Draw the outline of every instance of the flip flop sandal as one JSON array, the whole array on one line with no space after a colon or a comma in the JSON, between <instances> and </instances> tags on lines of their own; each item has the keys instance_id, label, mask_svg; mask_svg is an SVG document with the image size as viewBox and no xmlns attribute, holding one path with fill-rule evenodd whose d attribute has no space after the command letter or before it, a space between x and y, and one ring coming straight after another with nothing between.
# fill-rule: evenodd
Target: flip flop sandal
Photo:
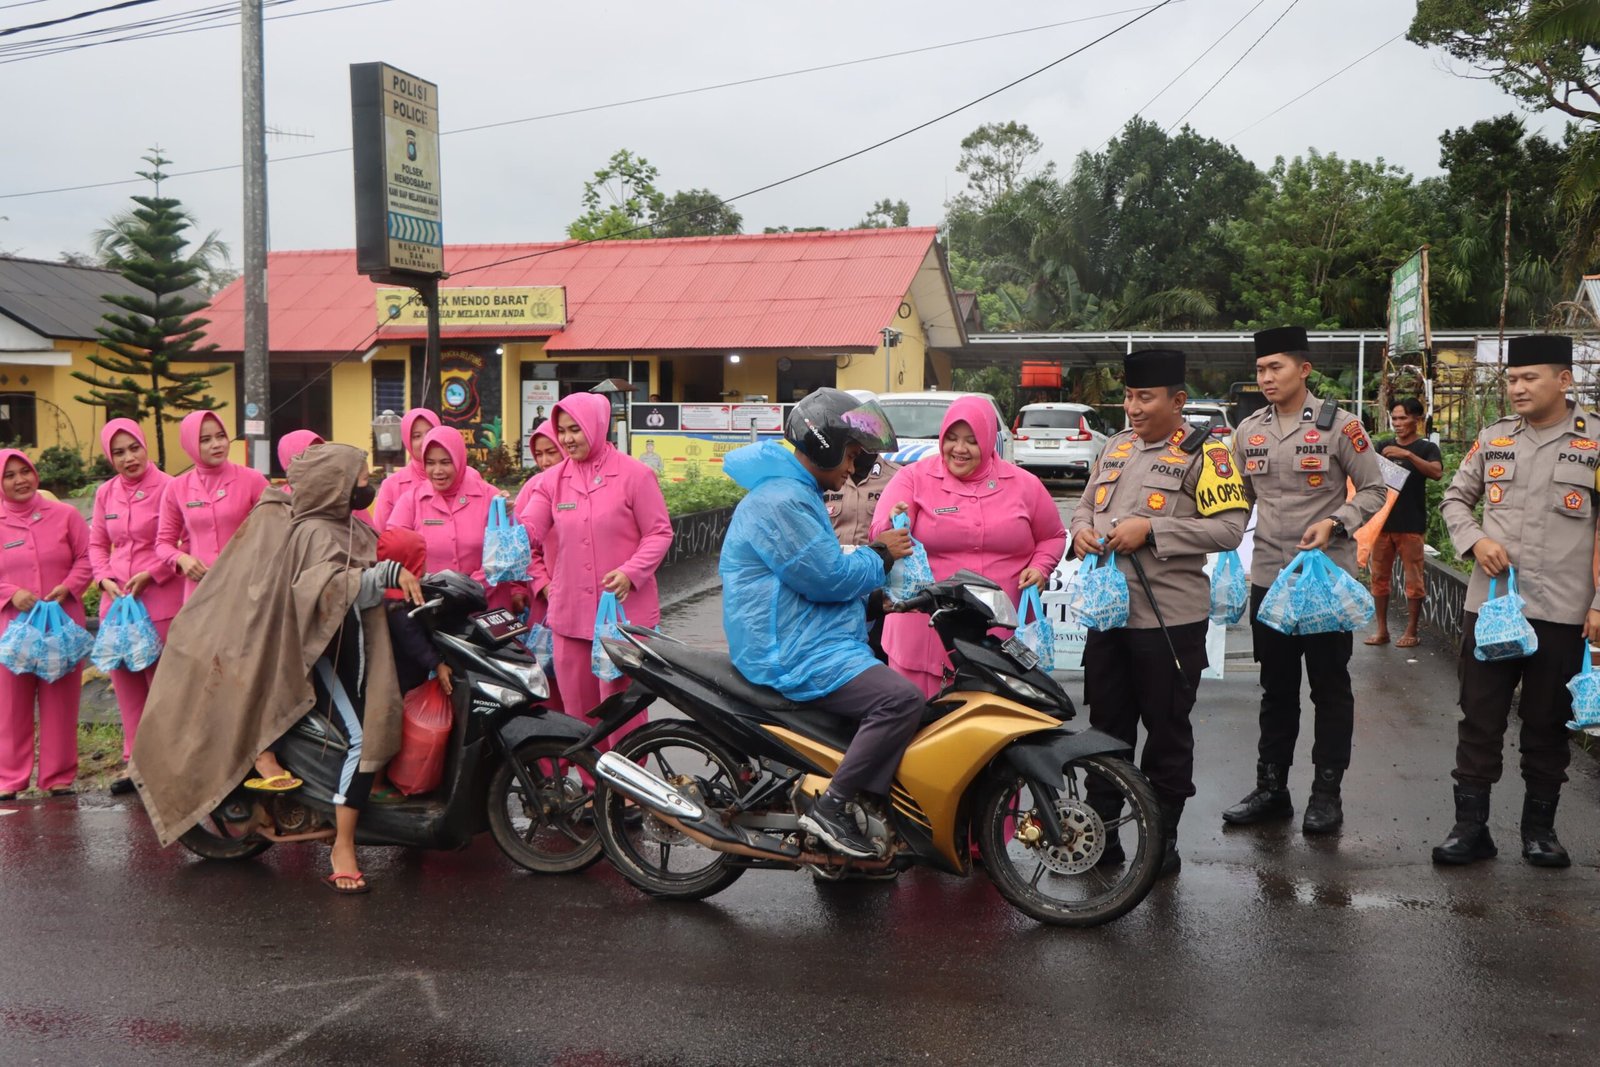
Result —
<instances>
[{"instance_id":1,"label":"flip flop sandal","mask_svg":"<svg viewBox=\"0 0 1600 1067\"><path fill-rule=\"evenodd\" d=\"M408 798L396 789L389 787L370 790L369 799L373 804L388 805L402 803Z\"/></svg>"},{"instance_id":2,"label":"flip flop sandal","mask_svg":"<svg viewBox=\"0 0 1600 1067\"><path fill-rule=\"evenodd\" d=\"M301 788L304 784L302 780L285 772L266 778L259 777L248 779L244 784L244 788L253 791L271 793L286 793Z\"/></svg>"},{"instance_id":3,"label":"flip flop sandal","mask_svg":"<svg viewBox=\"0 0 1600 1067\"><path fill-rule=\"evenodd\" d=\"M332 891L339 895L356 895L367 894L370 890L370 886L364 883L364 876L360 871L351 873L343 873L337 872L319 880ZM362 883L357 886L351 887L342 887L338 884L341 879L348 881L358 881Z\"/></svg>"},{"instance_id":4,"label":"flip flop sandal","mask_svg":"<svg viewBox=\"0 0 1600 1067\"><path fill-rule=\"evenodd\" d=\"M1410 638L1403 636L1395 640L1395 646L1399 648L1411 648L1420 646L1420 638L1414 637Z\"/></svg>"}]
</instances>

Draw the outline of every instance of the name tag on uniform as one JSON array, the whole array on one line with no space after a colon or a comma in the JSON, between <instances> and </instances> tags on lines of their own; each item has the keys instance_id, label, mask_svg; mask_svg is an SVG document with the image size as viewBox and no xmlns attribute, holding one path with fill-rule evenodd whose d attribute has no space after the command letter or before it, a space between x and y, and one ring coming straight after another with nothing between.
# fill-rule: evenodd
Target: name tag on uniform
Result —
<instances>
[{"instance_id":1,"label":"name tag on uniform","mask_svg":"<svg viewBox=\"0 0 1600 1067\"><path fill-rule=\"evenodd\" d=\"M940 515L957 513L959 510L959 506L949 506L951 507L938 508L934 510L934 513Z\"/></svg>"},{"instance_id":2,"label":"name tag on uniform","mask_svg":"<svg viewBox=\"0 0 1600 1067\"><path fill-rule=\"evenodd\" d=\"M556 510L564 511L567 510L572 510L576 509L577 505L574 501L573 503L560 503L556 504Z\"/></svg>"},{"instance_id":3,"label":"name tag on uniform","mask_svg":"<svg viewBox=\"0 0 1600 1067\"><path fill-rule=\"evenodd\" d=\"M119 514L115 513L108 513L104 516L106 520L111 520L119 518Z\"/></svg>"},{"instance_id":4,"label":"name tag on uniform","mask_svg":"<svg viewBox=\"0 0 1600 1067\"><path fill-rule=\"evenodd\" d=\"M207 506L207 502L203 500L196 500L185 502L184 506L188 508L195 508Z\"/></svg>"},{"instance_id":5,"label":"name tag on uniform","mask_svg":"<svg viewBox=\"0 0 1600 1067\"><path fill-rule=\"evenodd\" d=\"M445 520L435 519L425 519L423 524L429 526L440 526L445 525Z\"/></svg>"},{"instance_id":6,"label":"name tag on uniform","mask_svg":"<svg viewBox=\"0 0 1600 1067\"><path fill-rule=\"evenodd\" d=\"M16 547L20 547L26 544L26 539L19 539L4 544L3 549L11 549Z\"/></svg>"}]
</instances>

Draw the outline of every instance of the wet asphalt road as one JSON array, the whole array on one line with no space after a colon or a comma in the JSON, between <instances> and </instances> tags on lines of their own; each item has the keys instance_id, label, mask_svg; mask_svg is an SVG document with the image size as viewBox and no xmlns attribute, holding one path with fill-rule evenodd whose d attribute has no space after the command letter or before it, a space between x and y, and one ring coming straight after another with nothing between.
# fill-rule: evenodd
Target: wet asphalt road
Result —
<instances>
[{"instance_id":1,"label":"wet asphalt road","mask_svg":"<svg viewBox=\"0 0 1600 1067\"><path fill-rule=\"evenodd\" d=\"M1248 663L1233 659L1226 681L1204 683L1197 712L1199 788L1180 831L1185 868L1119 923L1082 933L1040 927L1011 910L985 881L912 872L895 884L814 885L806 875L753 871L721 896L694 906L650 903L603 865L577 877L543 878L516 871L485 838L461 854L363 850L373 894L340 899L317 886L325 852L281 846L246 864L210 864L157 846L137 804L98 796L2 806L0 839L0 1064L502 1064L610 1065L993 1063L1595 1063L1600 1050L1600 764L1578 753L1557 823L1578 864L1567 872L1535 871L1516 857L1517 783L1499 790L1492 822L1502 857L1463 871L1433 869L1427 851L1449 827L1454 685L1451 659L1431 637L1414 653L1356 646L1356 761L1346 780L1347 829L1335 840L1307 840L1291 825L1225 833L1216 814L1252 784L1256 685ZM668 612L668 632L709 643L719 638L720 599L714 591ZM1291 783L1301 808L1309 777L1306 739Z\"/></svg>"}]
</instances>

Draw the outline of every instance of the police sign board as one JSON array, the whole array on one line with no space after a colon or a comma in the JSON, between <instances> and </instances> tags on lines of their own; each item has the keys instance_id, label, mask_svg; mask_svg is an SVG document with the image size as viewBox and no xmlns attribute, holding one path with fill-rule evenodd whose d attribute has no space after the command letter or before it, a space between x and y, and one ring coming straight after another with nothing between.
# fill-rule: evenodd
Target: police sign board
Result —
<instances>
[{"instance_id":1,"label":"police sign board","mask_svg":"<svg viewBox=\"0 0 1600 1067\"><path fill-rule=\"evenodd\" d=\"M350 67L356 203L358 271L368 274L437 276L444 274L437 86L384 63L361 63Z\"/></svg>"},{"instance_id":2,"label":"police sign board","mask_svg":"<svg viewBox=\"0 0 1600 1067\"><path fill-rule=\"evenodd\" d=\"M566 319L565 287L561 286L540 287L448 287L439 289L439 319L444 327L489 326L564 326ZM379 288L376 295L377 324L413 328L426 327L427 308L407 289Z\"/></svg>"}]
</instances>

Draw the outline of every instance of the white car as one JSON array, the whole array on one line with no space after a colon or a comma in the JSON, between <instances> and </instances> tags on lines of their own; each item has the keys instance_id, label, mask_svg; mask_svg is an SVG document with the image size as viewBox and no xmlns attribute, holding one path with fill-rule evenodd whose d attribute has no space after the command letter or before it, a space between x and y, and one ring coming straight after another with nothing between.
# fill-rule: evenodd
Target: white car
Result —
<instances>
[{"instance_id":1,"label":"white car","mask_svg":"<svg viewBox=\"0 0 1600 1067\"><path fill-rule=\"evenodd\" d=\"M1013 460L1012 435L994 398L990 394L949 391L929 391L925 392L879 394L876 399L888 417L897 436L900 450L889 458L899 463L915 462L938 449L940 429L948 408L956 400L970 395L986 399L994 409L999 427L997 446L1001 459Z\"/></svg>"},{"instance_id":2,"label":"white car","mask_svg":"<svg viewBox=\"0 0 1600 1067\"><path fill-rule=\"evenodd\" d=\"M1015 435L1015 463L1041 477L1069 477L1086 479L1103 450L1109 435L1108 430L1098 412L1087 405L1071 403L1037 403L1026 405L1020 410Z\"/></svg>"},{"instance_id":3,"label":"white car","mask_svg":"<svg viewBox=\"0 0 1600 1067\"><path fill-rule=\"evenodd\" d=\"M1232 427L1225 404L1215 401L1192 401L1184 405L1184 417L1187 422L1207 427L1212 437L1232 449L1234 427Z\"/></svg>"}]
</instances>

